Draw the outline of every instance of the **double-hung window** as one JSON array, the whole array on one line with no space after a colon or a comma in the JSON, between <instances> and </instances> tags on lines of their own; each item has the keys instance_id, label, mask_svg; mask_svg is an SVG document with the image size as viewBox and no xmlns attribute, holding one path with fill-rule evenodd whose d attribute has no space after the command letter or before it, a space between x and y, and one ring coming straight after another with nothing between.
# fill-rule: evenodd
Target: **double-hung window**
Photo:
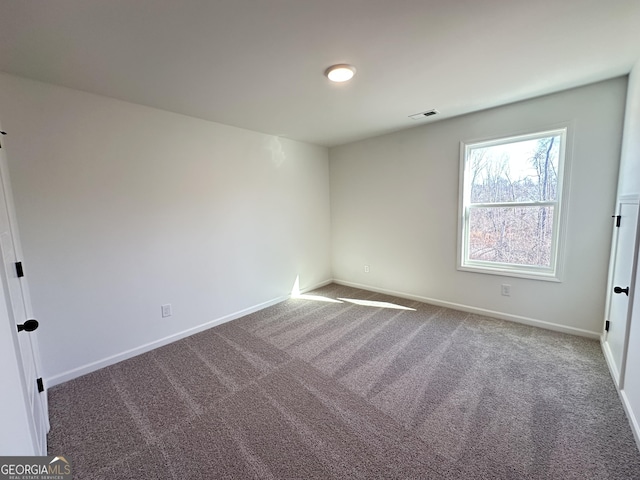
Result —
<instances>
[{"instance_id":1,"label":"double-hung window","mask_svg":"<svg viewBox=\"0 0 640 480\"><path fill-rule=\"evenodd\" d=\"M559 254L562 213L562 192L565 162L566 128L512 137L474 143L463 143L461 150L461 181L460 222L458 268L462 270L553 280L559 280Z\"/></svg>"}]
</instances>

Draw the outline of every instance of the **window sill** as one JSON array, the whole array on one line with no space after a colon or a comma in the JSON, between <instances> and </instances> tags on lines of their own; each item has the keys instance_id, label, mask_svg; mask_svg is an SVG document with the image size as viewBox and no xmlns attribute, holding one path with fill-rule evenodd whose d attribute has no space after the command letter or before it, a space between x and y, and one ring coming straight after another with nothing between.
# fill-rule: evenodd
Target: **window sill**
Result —
<instances>
[{"instance_id":1,"label":"window sill","mask_svg":"<svg viewBox=\"0 0 640 480\"><path fill-rule=\"evenodd\" d=\"M458 271L494 275L513 277L528 279L560 283L562 282L557 272L537 272L512 268L491 267L483 265L464 265L456 267Z\"/></svg>"}]
</instances>

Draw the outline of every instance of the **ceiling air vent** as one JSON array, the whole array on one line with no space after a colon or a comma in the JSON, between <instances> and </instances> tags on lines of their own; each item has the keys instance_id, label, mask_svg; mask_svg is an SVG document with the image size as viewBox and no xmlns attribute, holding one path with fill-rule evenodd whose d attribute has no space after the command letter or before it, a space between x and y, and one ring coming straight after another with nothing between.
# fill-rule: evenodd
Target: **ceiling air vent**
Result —
<instances>
[{"instance_id":1,"label":"ceiling air vent","mask_svg":"<svg viewBox=\"0 0 640 480\"><path fill-rule=\"evenodd\" d=\"M439 111L435 109L432 109L427 111L411 115L409 115L409 118L411 118L414 120L419 120L424 119L424 118L433 116L439 113Z\"/></svg>"}]
</instances>

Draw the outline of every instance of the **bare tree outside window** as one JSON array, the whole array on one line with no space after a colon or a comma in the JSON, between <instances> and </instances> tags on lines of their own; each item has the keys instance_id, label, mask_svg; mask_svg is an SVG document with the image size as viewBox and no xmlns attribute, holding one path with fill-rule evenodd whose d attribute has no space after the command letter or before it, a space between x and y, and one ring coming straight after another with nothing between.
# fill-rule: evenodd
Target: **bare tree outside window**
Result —
<instances>
[{"instance_id":1,"label":"bare tree outside window","mask_svg":"<svg viewBox=\"0 0 640 480\"><path fill-rule=\"evenodd\" d=\"M557 225L556 215L559 210L560 180L559 175L562 165L564 130L470 145L466 145L464 163L464 232L463 241L464 255L463 262L485 264L516 266L535 269L550 270L554 269Z\"/></svg>"}]
</instances>

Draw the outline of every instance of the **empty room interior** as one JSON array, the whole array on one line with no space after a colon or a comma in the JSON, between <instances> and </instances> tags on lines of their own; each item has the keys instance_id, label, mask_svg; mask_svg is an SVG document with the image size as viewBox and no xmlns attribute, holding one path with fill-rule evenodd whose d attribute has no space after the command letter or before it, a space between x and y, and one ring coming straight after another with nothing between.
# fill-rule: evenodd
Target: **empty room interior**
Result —
<instances>
[{"instance_id":1,"label":"empty room interior","mask_svg":"<svg viewBox=\"0 0 640 480\"><path fill-rule=\"evenodd\" d=\"M640 478L640 285L639 277L640 120L640 3L635 0L590 1L292 0L181 1L69 0L4 2L0 0L0 245L3 261L0 306L0 460L35 455L81 479L224 478L545 478Z\"/></svg>"}]
</instances>

